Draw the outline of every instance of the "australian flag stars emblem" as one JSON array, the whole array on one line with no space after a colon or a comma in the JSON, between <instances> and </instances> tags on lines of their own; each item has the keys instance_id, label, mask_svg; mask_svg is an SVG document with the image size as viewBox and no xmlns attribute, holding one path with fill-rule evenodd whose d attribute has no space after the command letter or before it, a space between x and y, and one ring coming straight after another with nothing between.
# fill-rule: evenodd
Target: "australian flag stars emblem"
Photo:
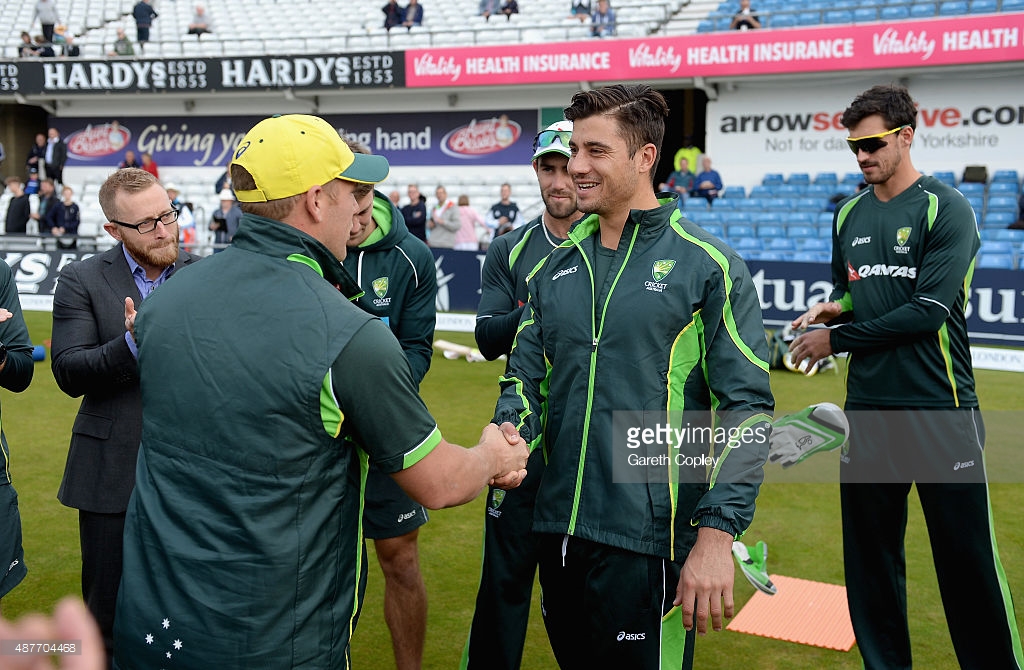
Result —
<instances>
[{"instance_id":1,"label":"australian flag stars emblem","mask_svg":"<svg viewBox=\"0 0 1024 670\"><path fill-rule=\"evenodd\" d=\"M174 631L171 620L165 617L160 621L158 625L153 627L153 632L147 632L144 636L145 643L152 651L153 667L164 668L175 667L175 661L182 655L186 645Z\"/></svg>"}]
</instances>

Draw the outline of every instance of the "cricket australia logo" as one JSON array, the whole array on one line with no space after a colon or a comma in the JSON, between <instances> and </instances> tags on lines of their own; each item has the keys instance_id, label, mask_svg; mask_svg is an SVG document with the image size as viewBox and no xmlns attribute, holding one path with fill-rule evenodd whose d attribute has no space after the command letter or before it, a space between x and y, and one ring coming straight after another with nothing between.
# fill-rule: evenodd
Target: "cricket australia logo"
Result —
<instances>
[{"instance_id":1,"label":"cricket australia logo","mask_svg":"<svg viewBox=\"0 0 1024 670\"><path fill-rule=\"evenodd\" d=\"M372 284L372 288L377 298L373 302L374 305L380 307L389 306L391 301L390 297L386 297L389 287L389 278L385 276L373 280Z\"/></svg>"},{"instance_id":2,"label":"cricket australia logo","mask_svg":"<svg viewBox=\"0 0 1024 670\"><path fill-rule=\"evenodd\" d=\"M652 275L653 281L649 281L645 282L645 289L650 291L659 292L663 292L668 285L662 282L670 273L676 264L676 260L667 259L663 259L654 262L652 266Z\"/></svg>"},{"instance_id":3,"label":"cricket australia logo","mask_svg":"<svg viewBox=\"0 0 1024 670\"><path fill-rule=\"evenodd\" d=\"M902 227L897 230L896 235L896 244L893 248L896 253L905 254L909 252L909 247L905 245L909 239L912 232L912 227Z\"/></svg>"},{"instance_id":4,"label":"cricket australia logo","mask_svg":"<svg viewBox=\"0 0 1024 670\"><path fill-rule=\"evenodd\" d=\"M498 509L501 505L506 495L506 491L501 489L494 489L492 492L491 498L487 508L487 513L494 518L500 518L502 512Z\"/></svg>"}]
</instances>

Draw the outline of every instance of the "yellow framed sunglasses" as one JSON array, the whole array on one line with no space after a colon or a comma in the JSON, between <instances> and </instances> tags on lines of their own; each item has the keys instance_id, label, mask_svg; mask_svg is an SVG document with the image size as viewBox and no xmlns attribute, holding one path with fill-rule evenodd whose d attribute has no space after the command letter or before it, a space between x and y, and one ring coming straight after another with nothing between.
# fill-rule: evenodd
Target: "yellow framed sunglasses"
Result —
<instances>
[{"instance_id":1,"label":"yellow framed sunglasses","mask_svg":"<svg viewBox=\"0 0 1024 670\"><path fill-rule=\"evenodd\" d=\"M881 139L882 138L899 132L908 126L902 125L898 127L881 133L855 138L847 138L846 141L852 152L856 155L862 150L869 154L874 153L888 144L887 142Z\"/></svg>"}]
</instances>

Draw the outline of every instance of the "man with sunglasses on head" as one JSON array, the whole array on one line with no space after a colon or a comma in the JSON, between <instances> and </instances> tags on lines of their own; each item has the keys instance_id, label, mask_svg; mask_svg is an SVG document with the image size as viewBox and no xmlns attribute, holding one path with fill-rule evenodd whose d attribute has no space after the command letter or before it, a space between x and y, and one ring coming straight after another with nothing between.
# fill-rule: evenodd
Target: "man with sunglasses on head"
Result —
<instances>
[{"instance_id":1,"label":"man with sunglasses on head","mask_svg":"<svg viewBox=\"0 0 1024 670\"><path fill-rule=\"evenodd\" d=\"M980 243L973 209L958 191L917 171L909 154L915 134L917 109L906 87L882 84L859 94L840 118L868 187L837 204L833 222L832 294L792 322L796 329L822 323L841 327L813 329L795 339L790 347L793 360L813 363L835 353L850 352L846 408L851 428L849 449L841 457L840 476L845 575L851 620L866 670L911 668L905 576L904 542L910 486L915 484L927 524L943 604L957 660L962 668L1022 668L1024 662L1009 590L996 547L983 460L984 429L975 388L965 315L966 297Z\"/></svg>"},{"instance_id":2,"label":"man with sunglasses on head","mask_svg":"<svg viewBox=\"0 0 1024 670\"><path fill-rule=\"evenodd\" d=\"M98 623L110 658L115 606L122 565L122 536L127 505L135 483L135 469L142 422L136 343L129 331L136 307L179 269L200 259L179 249L178 211L171 205L166 189L149 173L136 167L114 171L100 188L99 201L107 221L103 229L119 243L107 251L63 267L54 293L51 367L58 386L71 397L84 397L73 427L66 467L57 498L66 506L78 509L82 560L82 592L87 605Z\"/></svg>"},{"instance_id":3,"label":"man with sunglasses on head","mask_svg":"<svg viewBox=\"0 0 1024 670\"><path fill-rule=\"evenodd\" d=\"M653 179L670 110L662 94L646 85L616 85L575 93L564 115L573 122L568 169L576 188L577 208L586 215L528 275L529 299L518 327L493 421L512 421L533 450L543 448L546 460L534 508L544 620L556 661L563 668L628 668L632 670L691 667L695 634L720 629L734 611L732 543L750 525L768 451L767 434L773 406L761 312L748 269L735 252L679 213L676 195L656 195ZM678 439L656 438L653 433L676 427ZM644 445L627 441L643 432ZM688 420L701 430L686 431Z\"/></svg>"},{"instance_id":4,"label":"man with sunglasses on head","mask_svg":"<svg viewBox=\"0 0 1024 670\"><path fill-rule=\"evenodd\" d=\"M483 565L470 636L464 650L461 668L519 669L526 636L532 593L537 567L537 538L531 530L535 497L544 466L542 449L535 449L528 463L528 474L522 485L512 492L491 487L486 500ZM528 296L526 278L533 268L556 247L565 242L571 225L582 216L577 210L575 186L567 170L572 122L563 120L550 125L535 137L532 165L536 173L545 210L537 218L506 234L496 237L489 248L482 270L481 289L475 332L477 346L487 360L509 354Z\"/></svg>"}]
</instances>

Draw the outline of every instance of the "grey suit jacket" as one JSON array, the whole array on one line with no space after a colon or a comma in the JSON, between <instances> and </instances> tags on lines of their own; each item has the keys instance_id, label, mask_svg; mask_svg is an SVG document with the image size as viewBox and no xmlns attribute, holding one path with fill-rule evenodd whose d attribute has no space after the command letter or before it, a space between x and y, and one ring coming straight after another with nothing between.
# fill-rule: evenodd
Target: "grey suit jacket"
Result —
<instances>
[{"instance_id":1,"label":"grey suit jacket","mask_svg":"<svg viewBox=\"0 0 1024 670\"><path fill-rule=\"evenodd\" d=\"M67 265L62 269L54 295L51 352L51 367L58 386L71 397L84 397L73 427L68 456L58 498L66 506L96 513L120 513L125 511L135 480L136 462L142 427L142 411L137 363L125 339L124 299L130 296L139 306L141 298L119 243L106 252ZM180 251L174 271L201 258Z\"/></svg>"}]
</instances>

